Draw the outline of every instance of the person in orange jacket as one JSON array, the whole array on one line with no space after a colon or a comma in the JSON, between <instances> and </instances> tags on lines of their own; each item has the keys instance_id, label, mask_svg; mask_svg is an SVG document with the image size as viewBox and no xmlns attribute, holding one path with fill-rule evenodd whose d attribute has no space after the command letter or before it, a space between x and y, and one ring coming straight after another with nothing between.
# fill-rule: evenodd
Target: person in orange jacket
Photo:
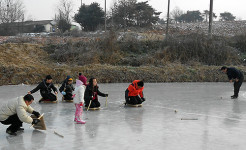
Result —
<instances>
[{"instance_id":1,"label":"person in orange jacket","mask_svg":"<svg viewBox=\"0 0 246 150\"><path fill-rule=\"evenodd\" d=\"M143 104L141 103L145 101L144 95L143 97L144 82L139 80L134 80L129 86L126 90L125 92L125 96L126 104L130 104L134 105L141 104Z\"/></svg>"}]
</instances>

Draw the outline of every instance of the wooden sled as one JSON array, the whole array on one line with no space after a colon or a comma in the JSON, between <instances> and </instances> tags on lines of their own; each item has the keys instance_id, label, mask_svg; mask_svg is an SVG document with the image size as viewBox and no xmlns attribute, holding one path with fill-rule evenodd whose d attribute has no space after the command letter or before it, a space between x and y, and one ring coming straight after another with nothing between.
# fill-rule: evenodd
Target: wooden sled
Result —
<instances>
[{"instance_id":1,"label":"wooden sled","mask_svg":"<svg viewBox=\"0 0 246 150\"><path fill-rule=\"evenodd\" d=\"M59 101L55 100L57 101L54 101L43 100L43 99L42 97L39 101L39 103L57 103ZM41 102L41 100L42 100L42 101Z\"/></svg>"},{"instance_id":2,"label":"wooden sled","mask_svg":"<svg viewBox=\"0 0 246 150\"><path fill-rule=\"evenodd\" d=\"M142 107L142 104L138 104L134 105L130 104L126 104L126 106L133 107Z\"/></svg>"},{"instance_id":3,"label":"wooden sled","mask_svg":"<svg viewBox=\"0 0 246 150\"><path fill-rule=\"evenodd\" d=\"M43 116L40 118L40 122L38 124L31 126L35 129L40 130L46 130L46 126L44 121L44 117ZM31 115L31 118L36 119L38 118L34 115Z\"/></svg>"},{"instance_id":4,"label":"wooden sled","mask_svg":"<svg viewBox=\"0 0 246 150\"><path fill-rule=\"evenodd\" d=\"M100 107L95 107L93 108L89 108L90 111L91 110L100 110ZM85 107L86 111L88 108L87 107Z\"/></svg>"},{"instance_id":5,"label":"wooden sled","mask_svg":"<svg viewBox=\"0 0 246 150\"><path fill-rule=\"evenodd\" d=\"M64 102L73 103L73 100L64 100Z\"/></svg>"}]
</instances>

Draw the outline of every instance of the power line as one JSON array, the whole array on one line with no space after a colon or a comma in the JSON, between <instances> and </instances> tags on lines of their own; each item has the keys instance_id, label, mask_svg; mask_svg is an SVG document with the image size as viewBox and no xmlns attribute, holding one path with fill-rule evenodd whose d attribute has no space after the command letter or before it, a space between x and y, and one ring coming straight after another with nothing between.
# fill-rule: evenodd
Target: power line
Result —
<instances>
[{"instance_id":1,"label":"power line","mask_svg":"<svg viewBox=\"0 0 246 150\"><path fill-rule=\"evenodd\" d=\"M105 33L106 31L106 0L105 1Z\"/></svg>"}]
</instances>

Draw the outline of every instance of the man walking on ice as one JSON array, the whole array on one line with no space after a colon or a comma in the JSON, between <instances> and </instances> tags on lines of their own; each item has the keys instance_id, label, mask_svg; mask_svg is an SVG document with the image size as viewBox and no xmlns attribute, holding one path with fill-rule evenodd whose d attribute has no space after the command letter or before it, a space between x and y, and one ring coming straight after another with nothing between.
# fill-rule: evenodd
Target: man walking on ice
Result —
<instances>
[{"instance_id":1,"label":"man walking on ice","mask_svg":"<svg viewBox=\"0 0 246 150\"><path fill-rule=\"evenodd\" d=\"M224 66L221 69L222 72L227 74L228 78L230 82L233 82L234 79L234 95L231 96L232 99L234 99L238 98L238 94L241 86L244 80L244 78L243 73L239 70L235 68L231 67L232 68L228 68Z\"/></svg>"}]
</instances>

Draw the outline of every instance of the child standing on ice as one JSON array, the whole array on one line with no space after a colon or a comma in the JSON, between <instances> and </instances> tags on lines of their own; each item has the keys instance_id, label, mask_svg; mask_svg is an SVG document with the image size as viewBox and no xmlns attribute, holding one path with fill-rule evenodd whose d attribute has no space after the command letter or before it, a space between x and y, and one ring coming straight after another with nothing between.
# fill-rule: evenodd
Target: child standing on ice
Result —
<instances>
[{"instance_id":1,"label":"child standing on ice","mask_svg":"<svg viewBox=\"0 0 246 150\"><path fill-rule=\"evenodd\" d=\"M74 97L74 101L73 99L76 109L75 113L75 117L74 121L81 124L85 124L86 122L81 120L82 113L83 111L82 107L84 103L84 98L85 86L82 84L84 83L79 80L76 80L76 86L74 92L73 91Z\"/></svg>"}]
</instances>

